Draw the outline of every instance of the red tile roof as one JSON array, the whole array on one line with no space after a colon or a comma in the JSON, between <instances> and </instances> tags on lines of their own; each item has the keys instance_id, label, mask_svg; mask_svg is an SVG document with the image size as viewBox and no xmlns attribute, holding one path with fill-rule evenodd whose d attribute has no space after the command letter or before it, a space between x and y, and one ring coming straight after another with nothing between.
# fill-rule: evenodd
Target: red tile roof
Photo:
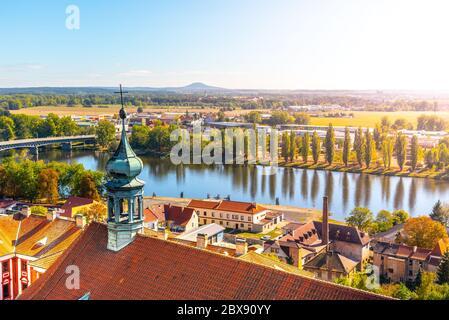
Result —
<instances>
[{"instance_id":1,"label":"red tile roof","mask_svg":"<svg viewBox=\"0 0 449 320\"><path fill-rule=\"evenodd\" d=\"M144 210L144 222L147 223L155 221L158 221L158 218L153 211L149 208L148 208Z\"/></svg>"},{"instance_id":2,"label":"red tile roof","mask_svg":"<svg viewBox=\"0 0 449 320\"><path fill-rule=\"evenodd\" d=\"M262 300L283 299L287 300L318 299L327 300L366 299L388 299L385 297L366 292L284 272L176 243L138 235L134 242L118 252L107 251L107 226L93 222L83 234L46 273L24 292L20 299L35 299L62 300L78 299L90 291L92 300L124 300L128 299L157 300L213 300L217 299L228 300ZM77 290L69 290L66 286L66 268L69 264L79 266L81 277L81 288Z\"/></svg>"},{"instance_id":3,"label":"red tile roof","mask_svg":"<svg viewBox=\"0 0 449 320\"><path fill-rule=\"evenodd\" d=\"M187 207L193 208L204 209L213 209L231 212L252 214L256 214L261 212L267 210L267 209L257 204L253 203L232 201L225 200L219 201L211 201L195 200L191 200Z\"/></svg>"},{"instance_id":4,"label":"red tile roof","mask_svg":"<svg viewBox=\"0 0 449 320\"><path fill-rule=\"evenodd\" d=\"M60 208L65 211L60 215L65 217L72 218L72 209L81 206L92 204L94 200L86 198L76 197L69 197L62 207Z\"/></svg>"},{"instance_id":5,"label":"red tile roof","mask_svg":"<svg viewBox=\"0 0 449 320\"><path fill-rule=\"evenodd\" d=\"M164 207L165 217L165 221L171 221L176 225L181 226L185 226L190 220L195 212L193 208L186 208L175 206L165 205Z\"/></svg>"}]
</instances>

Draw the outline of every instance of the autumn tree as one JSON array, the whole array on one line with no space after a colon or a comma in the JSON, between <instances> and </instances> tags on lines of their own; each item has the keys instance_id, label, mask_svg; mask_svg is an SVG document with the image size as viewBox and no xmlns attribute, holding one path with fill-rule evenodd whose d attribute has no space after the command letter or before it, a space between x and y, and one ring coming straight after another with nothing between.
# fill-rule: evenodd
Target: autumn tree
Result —
<instances>
[{"instance_id":1,"label":"autumn tree","mask_svg":"<svg viewBox=\"0 0 449 320\"><path fill-rule=\"evenodd\" d=\"M350 157L351 143L350 131L348 127L346 127L345 130L344 142L343 146L342 157L343 162L346 168L348 166L349 158Z\"/></svg>"},{"instance_id":2,"label":"autumn tree","mask_svg":"<svg viewBox=\"0 0 449 320\"><path fill-rule=\"evenodd\" d=\"M401 133L399 133L396 138L395 147L395 153L398 165L399 165L401 172L403 169L406 161L407 151L407 138Z\"/></svg>"},{"instance_id":3,"label":"autumn tree","mask_svg":"<svg viewBox=\"0 0 449 320\"><path fill-rule=\"evenodd\" d=\"M329 124L326 135L325 140L325 150L326 160L329 165L333 165L332 164L334 160L335 150L335 133L332 124Z\"/></svg>"},{"instance_id":4,"label":"autumn tree","mask_svg":"<svg viewBox=\"0 0 449 320\"><path fill-rule=\"evenodd\" d=\"M315 130L312 137L312 147L311 145L312 151L312 155L314 163L315 164L317 164L318 163L321 149L321 142L320 137L319 137L317 132Z\"/></svg>"},{"instance_id":5,"label":"autumn tree","mask_svg":"<svg viewBox=\"0 0 449 320\"><path fill-rule=\"evenodd\" d=\"M42 198L47 199L48 203L54 204L58 201L59 197L58 184L59 176L58 172L50 168L46 168L41 171L38 177L38 183L39 197Z\"/></svg>"},{"instance_id":6,"label":"autumn tree","mask_svg":"<svg viewBox=\"0 0 449 320\"><path fill-rule=\"evenodd\" d=\"M354 143L354 150L356 153L357 162L361 168L363 166L365 147L365 141L362 128L358 128L358 129L355 134Z\"/></svg>"},{"instance_id":7,"label":"autumn tree","mask_svg":"<svg viewBox=\"0 0 449 320\"><path fill-rule=\"evenodd\" d=\"M414 246L429 249L433 249L440 240L442 240L447 243L448 237L445 227L439 222L432 220L430 217L424 216L420 217L408 219L404 226L403 235L403 239L407 245Z\"/></svg>"},{"instance_id":8,"label":"autumn tree","mask_svg":"<svg viewBox=\"0 0 449 320\"><path fill-rule=\"evenodd\" d=\"M95 200L95 201L99 201L100 200L100 196L94 179L91 173L89 172L85 172L82 176L79 182L78 192L78 196Z\"/></svg>"},{"instance_id":9,"label":"autumn tree","mask_svg":"<svg viewBox=\"0 0 449 320\"><path fill-rule=\"evenodd\" d=\"M418 137L415 135L414 135L411 141L411 168L414 172L416 170L420 157L421 152L420 147L418 141Z\"/></svg>"},{"instance_id":10,"label":"autumn tree","mask_svg":"<svg viewBox=\"0 0 449 320\"><path fill-rule=\"evenodd\" d=\"M79 213L86 217L86 222L89 223L94 222L92 221L99 222L106 222L107 218L107 208L103 203L99 202L96 202L91 205Z\"/></svg>"},{"instance_id":11,"label":"autumn tree","mask_svg":"<svg viewBox=\"0 0 449 320\"><path fill-rule=\"evenodd\" d=\"M301 154L304 163L307 163L309 154L310 152L310 136L308 132L307 131L304 135L302 143Z\"/></svg>"}]
</instances>

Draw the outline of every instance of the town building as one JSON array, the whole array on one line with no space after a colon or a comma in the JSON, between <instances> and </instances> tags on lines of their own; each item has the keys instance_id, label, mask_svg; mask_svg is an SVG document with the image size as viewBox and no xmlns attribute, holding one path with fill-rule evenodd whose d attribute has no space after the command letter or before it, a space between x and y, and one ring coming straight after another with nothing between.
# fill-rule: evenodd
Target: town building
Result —
<instances>
[{"instance_id":1,"label":"town building","mask_svg":"<svg viewBox=\"0 0 449 320\"><path fill-rule=\"evenodd\" d=\"M176 206L168 205L164 205L165 222L166 226L172 231L177 232L182 232L189 231L193 229L198 228L199 224L198 220L198 216L194 209L185 207Z\"/></svg>"},{"instance_id":2,"label":"town building","mask_svg":"<svg viewBox=\"0 0 449 320\"><path fill-rule=\"evenodd\" d=\"M72 218L84 210L88 209L91 205L95 203L95 201L91 199L73 196L70 196L66 201L59 211L59 215L63 217L70 218Z\"/></svg>"},{"instance_id":3,"label":"town building","mask_svg":"<svg viewBox=\"0 0 449 320\"><path fill-rule=\"evenodd\" d=\"M284 261L292 264L298 268L314 272L317 277L326 280L333 281L336 277L345 276L349 276L357 269L362 270L364 262L368 262L370 255L370 238L367 233L360 231L356 228L345 225L328 223L328 208L327 197L324 197L323 206L323 221L314 221L304 224L293 223L283 227L284 236L279 239L265 242L264 252L274 254Z\"/></svg>"},{"instance_id":4,"label":"town building","mask_svg":"<svg viewBox=\"0 0 449 320\"><path fill-rule=\"evenodd\" d=\"M223 241L225 228L219 225L214 223L215 224L210 224L201 226L190 230L190 231L185 232L177 237L178 239L183 240L194 242L198 241L198 235L205 235L207 238L207 242L212 245L221 243Z\"/></svg>"},{"instance_id":5,"label":"town building","mask_svg":"<svg viewBox=\"0 0 449 320\"><path fill-rule=\"evenodd\" d=\"M44 216L31 215L28 209L23 212L7 216L0 216L0 282L1 286L0 295L0 300L12 300L24 292L27 288L44 274L48 269L80 235L84 226L85 220L81 217L77 217L76 221L57 218L55 213L51 212Z\"/></svg>"},{"instance_id":6,"label":"town building","mask_svg":"<svg viewBox=\"0 0 449 320\"><path fill-rule=\"evenodd\" d=\"M378 268L380 276L382 277L384 281L396 283L399 282L403 282L414 281L420 270L430 272L436 272L444 254L447 252L447 246L443 241L439 241L435 248L433 250L427 249L389 242L382 242L378 241L373 247L373 265Z\"/></svg>"},{"instance_id":7,"label":"town building","mask_svg":"<svg viewBox=\"0 0 449 320\"><path fill-rule=\"evenodd\" d=\"M107 164L107 170L112 179L106 185L108 196L108 225L95 222L90 225L77 241L56 261L51 273L46 273L21 295L21 299L76 300L124 300L128 299L155 300L259 300L286 299L290 300L309 299L341 300L356 299L386 299L386 297L282 271L251 263L204 249L167 240L165 228L160 231L164 238L145 236L143 225L143 207L141 203L143 184L137 177L143 168L142 162L137 158L128 143L125 133L117 151ZM67 267L76 265L83 278L78 287L67 287L66 282L71 275L66 273ZM248 248L245 242L236 246L236 255ZM126 111L122 108L120 114L122 121L126 118ZM128 205L126 209L123 204L123 199Z\"/></svg>"},{"instance_id":8,"label":"town building","mask_svg":"<svg viewBox=\"0 0 449 320\"><path fill-rule=\"evenodd\" d=\"M160 226L165 224L165 216L163 208L163 206L153 206L150 208L146 208L144 211L144 227L152 230L157 231Z\"/></svg>"},{"instance_id":9,"label":"town building","mask_svg":"<svg viewBox=\"0 0 449 320\"><path fill-rule=\"evenodd\" d=\"M4 215L6 214L16 206L17 202L13 200L0 200L0 214Z\"/></svg>"},{"instance_id":10,"label":"town building","mask_svg":"<svg viewBox=\"0 0 449 320\"><path fill-rule=\"evenodd\" d=\"M271 212L270 210L255 203L240 202L224 200L220 201L198 200L192 200L187 207L194 209L198 216L200 225L216 223L226 228L248 231L257 233L264 232L268 232L276 228L276 227L284 218L282 213Z\"/></svg>"}]
</instances>

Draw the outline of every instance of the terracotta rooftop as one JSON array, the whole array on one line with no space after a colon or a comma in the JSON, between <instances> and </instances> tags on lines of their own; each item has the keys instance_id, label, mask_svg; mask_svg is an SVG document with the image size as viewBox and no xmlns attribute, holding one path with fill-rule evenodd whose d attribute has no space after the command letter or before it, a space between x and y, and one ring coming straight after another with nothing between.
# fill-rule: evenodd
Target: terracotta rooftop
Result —
<instances>
[{"instance_id":1,"label":"terracotta rooftop","mask_svg":"<svg viewBox=\"0 0 449 320\"><path fill-rule=\"evenodd\" d=\"M375 253L387 255L394 257L401 258L408 258L417 260L424 261L429 258L433 251L432 250L416 247L408 246L406 245L379 241L374 245L373 250ZM434 255L437 256L437 254Z\"/></svg>"},{"instance_id":2,"label":"terracotta rooftop","mask_svg":"<svg viewBox=\"0 0 449 320\"><path fill-rule=\"evenodd\" d=\"M0 217L0 256L11 254L20 254L34 259L38 259L53 255L62 252L69 247L72 242L81 234L82 230L76 226L75 221L70 221L58 219L53 221L49 221L44 217L32 215L27 217L20 214L10 216Z\"/></svg>"},{"instance_id":3,"label":"terracotta rooftop","mask_svg":"<svg viewBox=\"0 0 449 320\"><path fill-rule=\"evenodd\" d=\"M312 269L329 271L329 266L332 272L333 271L349 274L357 266L358 262L352 260L344 256L334 252L322 252L315 257L304 265L305 270Z\"/></svg>"},{"instance_id":4,"label":"terracotta rooftop","mask_svg":"<svg viewBox=\"0 0 449 320\"><path fill-rule=\"evenodd\" d=\"M217 201L193 200L186 206L191 208L208 209L213 209L225 211L230 212L242 213L251 214L256 214L264 211L268 209L254 203L231 201L225 200Z\"/></svg>"},{"instance_id":5,"label":"terracotta rooftop","mask_svg":"<svg viewBox=\"0 0 449 320\"><path fill-rule=\"evenodd\" d=\"M72 216L72 209L78 207L91 204L95 201L94 200L86 198L76 197L69 197L62 207L60 208L65 211L60 215L66 217L71 218Z\"/></svg>"},{"instance_id":6,"label":"terracotta rooftop","mask_svg":"<svg viewBox=\"0 0 449 320\"><path fill-rule=\"evenodd\" d=\"M185 226L189 221L194 213L194 209L192 208L186 208L175 206L165 205L164 208L165 216L165 220L167 221L171 221L175 224L179 226Z\"/></svg>"},{"instance_id":7,"label":"terracotta rooftop","mask_svg":"<svg viewBox=\"0 0 449 320\"><path fill-rule=\"evenodd\" d=\"M226 300L261 300L284 299L289 300L316 299L329 300L370 299L387 299L386 297L273 269L176 243L138 235L132 243L117 253L107 250L107 226L93 222L82 235L43 276L24 292L20 299L74 300L79 299L90 291L90 299L97 300L111 299L124 300L128 299L209 300L221 299ZM77 290L66 289L66 267L70 265L76 265L80 268L81 280L81 288Z\"/></svg>"}]
</instances>

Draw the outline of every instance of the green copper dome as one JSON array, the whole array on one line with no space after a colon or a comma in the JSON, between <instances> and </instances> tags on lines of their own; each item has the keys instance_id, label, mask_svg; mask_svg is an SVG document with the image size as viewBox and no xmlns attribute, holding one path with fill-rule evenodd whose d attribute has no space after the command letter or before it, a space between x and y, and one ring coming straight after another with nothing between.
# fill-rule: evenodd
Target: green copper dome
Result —
<instances>
[{"instance_id":1,"label":"green copper dome","mask_svg":"<svg viewBox=\"0 0 449 320\"><path fill-rule=\"evenodd\" d=\"M120 117L122 120L122 132L120 144L114 154L109 160L106 166L106 169L108 173L113 179L126 180L130 181L137 177L141 172L143 168L143 164L140 158L138 158L132 149L128 141L126 134L124 122L126 118L126 113L124 109L120 109Z\"/></svg>"}]
</instances>

